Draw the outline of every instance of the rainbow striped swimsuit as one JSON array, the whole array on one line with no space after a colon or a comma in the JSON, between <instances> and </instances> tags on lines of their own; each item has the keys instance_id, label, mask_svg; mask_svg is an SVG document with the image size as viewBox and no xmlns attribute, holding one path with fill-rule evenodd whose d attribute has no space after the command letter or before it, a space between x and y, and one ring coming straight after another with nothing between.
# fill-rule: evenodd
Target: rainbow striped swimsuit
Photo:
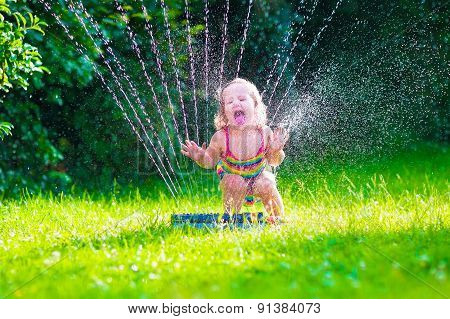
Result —
<instances>
[{"instance_id":1,"label":"rainbow striped swimsuit","mask_svg":"<svg viewBox=\"0 0 450 319\"><path fill-rule=\"evenodd\" d=\"M256 155L253 157L246 160L238 160L231 152L229 146L229 134L228 127L225 127L226 143L226 152L217 163L216 171L221 180L225 174L235 174L243 177L248 183L244 205L249 206L253 205L255 201L253 193L253 184L256 179L264 170L267 164L264 155L264 137L261 129L259 129L261 136L261 145Z\"/></svg>"}]
</instances>

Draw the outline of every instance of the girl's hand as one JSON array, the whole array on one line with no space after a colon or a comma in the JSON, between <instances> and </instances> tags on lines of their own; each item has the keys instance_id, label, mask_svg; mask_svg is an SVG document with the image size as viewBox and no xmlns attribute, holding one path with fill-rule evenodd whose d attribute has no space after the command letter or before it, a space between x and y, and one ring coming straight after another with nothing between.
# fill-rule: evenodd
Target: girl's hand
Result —
<instances>
[{"instance_id":1,"label":"girl's hand","mask_svg":"<svg viewBox=\"0 0 450 319\"><path fill-rule=\"evenodd\" d=\"M197 162L199 162L203 157L206 151L206 143L203 143L202 147L199 147L196 143L192 141L186 140L185 143L187 144L182 144L182 148L181 153Z\"/></svg>"},{"instance_id":2,"label":"girl's hand","mask_svg":"<svg viewBox=\"0 0 450 319\"><path fill-rule=\"evenodd\" d=\"M286 129L282 128L276 128L274 131L272 139L270 143L270 148L272 152L276 152L282 150L284 147L289 137L288 131Z\"/></svg>"}]
</instances>

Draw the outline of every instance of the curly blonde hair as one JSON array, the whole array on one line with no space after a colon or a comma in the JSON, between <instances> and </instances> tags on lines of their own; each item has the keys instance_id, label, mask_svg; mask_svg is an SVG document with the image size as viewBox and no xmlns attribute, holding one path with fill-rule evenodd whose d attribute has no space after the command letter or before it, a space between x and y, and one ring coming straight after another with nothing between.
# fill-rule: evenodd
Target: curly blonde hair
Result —
<instances>
[{"instance_id":1,"label":"curly blonde hair","mask_svg":"<svg viewBox=\"0 0 450 319\"><path fill-rule=\"evenodd\" d=\"M262 127L266 124L267 120L266 107L262 101L262 97L256 87L253 83L245 79L241 78L236 78L229 82L219 89L217 93L217 97L219 101L219 109L215 116L214 122L215 126L218 131L222 129L228 125L228 121L225 114L225 110L223 96L224 90L228 87L233 84L241 84L246 85L249 91L249 95L251 96L255 103L255 113L256 123L258 127Z\"/></svg>"}]
</instances>

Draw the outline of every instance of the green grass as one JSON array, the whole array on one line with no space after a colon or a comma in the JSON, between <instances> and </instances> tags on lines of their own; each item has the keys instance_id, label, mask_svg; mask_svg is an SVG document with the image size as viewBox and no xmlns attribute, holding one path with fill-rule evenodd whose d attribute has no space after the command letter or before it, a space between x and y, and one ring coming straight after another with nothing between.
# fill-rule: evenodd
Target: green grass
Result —
<instances>
[{"instance_id":1,"label":"green grass","mask_svg":"<svg viewBox=\"0 0 450 319\"><path fill-rule=\"evenodd\" d=\"M300 163L286 164L279 175L279 183L286 206L286 223L281 226L246 230L216 230L172 229L168 223L170 212L221 211L220 194L214 189L212 193L199 193L174 200L158 191L146 197L135 191L130 196L103 195L51 195L25 196L20 200L4 201L0 206L0 297L15 298L277 298L441 298L450 296L448 265L450 256L449 169L450 156L447 148L422 145L418 149L376 162L343 167L327 165L315 170L304 171Z\"/></svg>"}]
</instances>

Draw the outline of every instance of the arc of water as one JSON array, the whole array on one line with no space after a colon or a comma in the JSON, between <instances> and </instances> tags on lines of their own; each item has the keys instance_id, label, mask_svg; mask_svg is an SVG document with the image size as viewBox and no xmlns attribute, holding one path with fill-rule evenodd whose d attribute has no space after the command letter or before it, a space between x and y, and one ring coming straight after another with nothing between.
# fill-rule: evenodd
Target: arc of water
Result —
<instances>
[{"instance_id":1,"label":"arc of water","mask_svg":"<svg viewBox=\"0 0 450 319\"><path fill-rule=\"evenodd\" d=\"M179 77L178 68L173 45L171 38L171 34L170 25L168 20L167 7L165 3L165 0L161 0L160 2L163 13L164 18L164 22L166 29L166 33L167 39L169 46L169 50L173 65L174 69L177 89L179 94L180 102L182 109L183 113L183 117L185 128L185 136L189 141L189 136L187 122L187 118L184 101L183 99L183 95L181 91L181 85Z\"/></svg>"},{"instance_id":2,"label":"arc of water","mask_svg":"<svg viewBox=\"0 0 450 319\"><path fill-rule=\"evenodd\" d=\"M164 0L160 0L160 5L162 9L166 31L167 40L169 45L169 51L175 75L176 85L178 91L183 114L183 122L184 120L186 139L190 140L189 139L189 135L187 123L187 116L182 92L181 91L181 84L178 71L179 72L173 44L171 37L171 30L168 18L168 8Z\"/></svg>"},{"instance_id":3,"label":"arc of water","mask_svg":"<svg viewBox=\"0 0 450 319\"><path fill-rule=\"evenodd\" d=\"M159 75L164 88L172 118L176 132L177 139L180 145L182 144L182 140L181 140L177 122L175 117L174 108L170 96L167 82L165 76L165 74L162 68L163 63L159 52L156 40L153 33L151 24L149 24L147 18L144 25L144 27L150 36L151 48L152 51L155 56L157 66L158 74ZM141 9L143 10L145 17L149 17L147 10L144 5L143 0L141 0Z\"/></svg>"},{"instance_id":4,"label":"arc of water","mask_svg":"<svg viewBox=\"0 0 450 319\"><path fill-rule=\"evenodd\" d=\"M169 131L162 113L162 109L155 91L152 79L147 72L141 53L139 46L136 41L135 36L129 25L128 20L124 18L124 20L126 24L127 32L132 44L132 47L140 63L143 72L146 79L147 84L150 88L152 93L152 97L153 101L157 107L158 114L159 114L169 142L170 147L172 150L177 167L181 172L181 168L177 158L177 154L174 147ZM117 0L115 0L116 7L122 15L124 17L125 13L124 9ZM162 144L160 139L158 137L158 143L161 149L165 155L168 161L170 162L169 158L164 151L164 148ZM171 165L170 167L172 172L175 176L176 174ZM181 174L183 183L187 187L183 176ZM144 111L145 116L149 116L145 113Z\"/></svg>"},{"instance_id":5,"label":"arc of water","mask_svg":"<svg viewBox=\"0 0 450 319\"><path fill-rule=\"evenodd\" d=\"M390 34L386 41L380 41L372 47L368 54L364 56L364 60L354 60L351 64L344 68L342 68L342 65L339 65L339 72L337 76L344 74L353 68L359 62L364 62L361 64L367 65L371 63L380 63L380 58L379 51L388 47L389 43L397 41L405 33L415 27L420 23L425 21L428 19L433 17L436 12L444 7L448 3L445 3L439 6L438 6L427 15L425 15L420 19L411 18L406 24L407 25L402 31ZM308 86L312 85L313 80L308 83ZM320 74L321 66L316 73ZM289 130L292 125L292 120L288 128ZM413 21L413 23L409 23ZM373 60L369 59L373 58Z\"/></svg>"},{"instance_id":6,"label":"arc of water","mask_svg":"<svg viewBox=\"0 0 450 319\"><path fill-rule=\"evenodd\" d=\"M196 132L196 136L198 145L201 145L199 135L198 117L198 113L196 91L195 67L195 61L192 46L191 32L190 23L189 0L185 0L185 12L187 24L186 23L187 32L187 36L188 48L190 64L190 75L193 88L194 113L195 118ZM204 188L204 180L201 180L203 190ZM208 185L207 189L210 190ZM208 180L206 183L208 184Z\"/></svg>"},{"instance_id":7,"label":"arc of water","mask_svg":"<svg viewBox=\"0 0 450 319\"><path fill-rule=\"evenodd\" d=\"M277 52L282 52L276 54L276 58L274 64L269 73L269 75L266 81L264 89L261 94L261 96L264 96L266 91L269 87L270 82L273 77L276 67L280 61L281 57L281 54L285 54L284 53L287 49L287 44L290 37L293 31L293 27L295 23L295 20L293 19L290 24L284 36L282 43L278 45L277 50ZM305 0L302 0L302 1L298 7L297 10L301 7Z\"/></svg>"},{"instance_id":8,"label":"arc of water","mask_svg":"<svg viewBox=\"0 0 450 319\"><path fill-rule=\"evenodd\" d=\"M269 73L269 75L267 78L266 82L264 86L264 90L261 93L261 97L264 97L265 93L266 92L270 82L273 76L275 70L279 62L280 58L280 54L278 53L277 52L275 61ZM277 48L280 49L280 46Z\"/></svg>"},{"instance_id":9,"label":"arc of water","mask_svg":"<svg viewBox=\"0 0 450 319\"><path fill-rule=\"evenodd\" d=\"M222 86L222 82L224 70L224 64L225 56L226 46L228 42L227 37L228 20L229 8L229 0L226 0L226 9L224 13L224 24L222 38L222 52L220 66L219 84L219 88L223 87Z\"/></svg>"},{"instance_id":10,"label":"arc of water","mask_svg":"<svg viewBox=\"0 0 450 319\"><path fill-rule=\"evenodd\" d=\"M303 65L308 58L312 50L317 44L323 31L327 28L333 17L343 0L338 0L335 7L331 13L324 21L326 21L324 26L323 26L315 37L305 56L302 61L299 65L290 82L287 89L284 94L278 105L274 114L271 121L270 125L272 125L275 119L280 107L284 102L284 101L289 93L289 92L296 80L296 78L301 69L302 69Z\"/></svg>"},{"instance_id":11,"label":"arc of water","mask_svg":"<svg viewBox=\"0 0 450 319\"><path fill-rule=\"evenodd\" d=\"M204 0L205 5L204 10L205 32L205 44L204 51L205 61L204 66L205 88L206 110L206 138L208 141L210 136L209 131L209 55L208 57L209 51L209 30L208 21L209 13L208 0Z\"/></svg>"},{"instance_id":12,"label":"arc of water","mask_svg":"<svg viewBox=\"0 0 450 319\"><path fill-rule=\"evenodd\" d=\"M313 4L313 6L308 16L306 16L301 25L301 27L296 37L290 50L289 54L286 58L281 71L276 81L269 98L269 104L270 106L273 97L278 86L280 81L284 74L284 72L292 56L293 52L296 48L298 44L300 38L303 33L306 22L309 21L314 13L317 6L319 0L315 0Z\"/></svg>"},{"instance_id":13,"label":"arc of water","mask_svg":"<svg viewBox=\"0 0 450 319\"><path fill-rule=\"evenodd\" d=\"M204 20L205 24L204 53L204 70L205 92L206 114L206 124L205 122L206 130L206 142L209 143L210 136L209 129L209 114L210 110L209 109L210 105L209 94L209 20L208 22L209 16L209 4L208 0L204 0ZM209 180L207 182L207 188L209 192L210 187Z\"/></svg>"},{"instance_id":14,"label":"arc of water","mask_svg":"<svg viewBox=\"0 0 450 319\"><path fill-rule=\"evenodd\" d=\"M192 46L191 34L190 21L189 4L189 0L185 0L185 11L187 23L186 25L187 31L188 49L189 53L190 65L190 73L193 90L194 112L195 121L196 129L196 133L197 143L200 144L199 137L198 114L197 104L196 89L195 71L194 60L194 56Z\"/></svg>"},{"instance_id":15,"label":"arc of water","mask_svg":"<svg viewBox=\"0 0 450 319\"><path fill-rule=\"evenodd\" d=\"M253 0L249 0L248 9L246 18L245 25L242 42L241 41L240 52L237 68L236 75L236 79L239 75L240 70L240 66L243 54L244 48L245 43L247 38L247 33L249 29L250 25L250 17L253 4Z\"/></svg>"},{"instance_id":16,"label":"arc of water","mask_svg":"<svg viewBox=\"0 0 450 319\"><path fill-rule=\"evenodd\" d=\"M385 49L387 46L387 44L398 39L400 37L406 32L410 30L420 23L431 17L438 11L449 3L443 3L432 10L429 14L424 16L420 19L412 18L408 20L407 27L400 32L393 34L389 34L388 41L380 42L372 48L368 55L365 56L365 59L370 59L370 54L374 55L378 62L380 58L378 54L380 49ZM362 60L354 60L349 66L342 70L341 72L348 71L353 67L357 65L355 64ZM363 64L369 63L371 61L367 61ZM410 24L411 21L416 21ZM391 14L393 10L392 8Z\"/></svg>"},{"instance_id":17,"label":"arc of water","mask_svg":"<svg viewBox=\"0 0 450 319\"><path fill-rule=\"evenodd\" d=\"M135 98L140 109L146 114L144 107L131 80L127 74L123 66L117 58L109 45L110 41L104 38L95 20L88 13L81 2L78 2L78 7L90 21L101 38L102 41L107 48L107 52L110 53L116 63L117 64L122 76L126 79L130 87L133 97ZM129 104L132 111L150 143L154 146L152 141L148 135L147 131L135 109L132 102L131 102L123 89L122 85L112 68L93 38L88 29L83 19L79 15L70 0L68 4L69 9L71 9L83 27L85 31L90 38L96 48L116 81L121 91ZM150 121L149 117L146 115L146 121L154 137L159 140L157 133ZM155 147L154 149L157 157L163 165L163 163ZM163 166L168 176L170 176L164 166ZM176 178L179 189L181 187ZM171 167L170 160L167 164ZM164 153L164 148L161 149Z\"/></svg>"},{"instance_id":18,"label":"arc of water","mask_svg":"<svg viewBox=\"0 0 450 319\"><path fill-rule=\"evenodd\" d=\"M174 109L171 100L164 70L162 69L163 64L158 47L156 39L153 33L152 26L147 19L143 25L150 37L151 50L155 57L156 61L157 68L157 72L161 80L165 93L168 103L170 107L172 118L177 133L176 135L178 139L180 146L182 143L178 129L178 127L174 112ZM141 8L144 13L145 17L149 16L146 8L142 0L141 0ZM190 192L192 192L192 180L190 180Z\"/></svg>"},{"instance_id":19,"label":"arc of water","mask_svg":"<svg viewBox=\"0 0 450 319\"><path fill-rule=\"evenodd\" d=\"M143 144L151 160L154 164L170 192L173 197L175 197L174 191L166 179L159 166L152 155L146 144L144 140L128 116L123 106L117 97L114 91L109 87L100 71L98 69L95 62L92 61L89 56L83 52L83 48L86 52L87 51L82 44L78 43L75 39L71 34L67 27L62 21L59 16L55 14L52 10L50 5L42 0L38 0L44 7L45 10L51 14L62 28L70 40L74 41L75 45L75 49L86 61L92 65L95 72L100 79L103 85L108 91L112 96L114 100L118 106L121 110L123 115L132 128L133 132L136 134L139 139Z\"/></svg>"}]
</instances>

